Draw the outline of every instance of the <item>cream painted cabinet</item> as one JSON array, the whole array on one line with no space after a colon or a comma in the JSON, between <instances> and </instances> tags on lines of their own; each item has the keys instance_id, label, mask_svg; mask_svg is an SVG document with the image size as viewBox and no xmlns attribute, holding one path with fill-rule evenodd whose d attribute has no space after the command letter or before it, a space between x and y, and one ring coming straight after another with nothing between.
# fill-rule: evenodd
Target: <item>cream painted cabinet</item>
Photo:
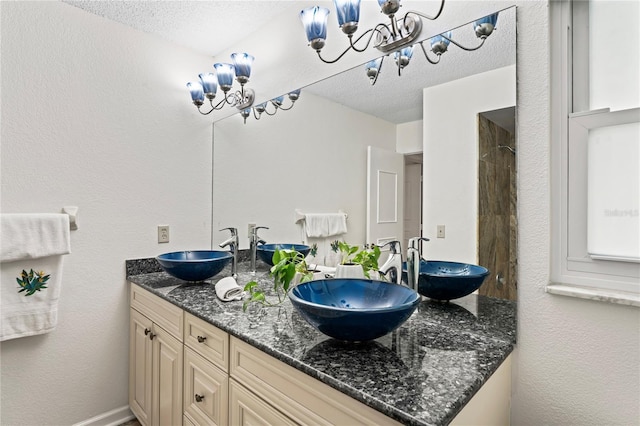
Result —
<instances>
[{"instance_id":1,"label":"cream painted cabinet","mask_svg":"<svg viewBox=\"0 0 640 426\"><path fill-rule=\"evenodd\" d=\"M182 310L142 289L132 286L131 295L130 324L129 395L129 404L132 411L143 425L150 426L182 424L183 349L182 338Z\"/></svg>"},{"instance_id":2,"label":"cream painted cabinet","mask_svg":"<svg viewBox=\"0 0 640 426\"><path fill-rule=\"evenodd\" d=\"M227 333L188 313L185 313L184 380L184 416L192 425L225 425L230 424L228 420L228 397L229 393L228 358L229 337Z\"/></svg>"},{"instance_id":3,"label":"cream painted cabinet","mask_svg":"<svg viewBox=\"0 0 640 426\"><path fill-rule=\"evenodd\" d=\"M329 386L243 342L231 336L230 347L230 373L232 390L230 400L231 424L251 424L254 417L260 418L262 413L269 413L275 424L352 424L400 425L396 421ZM278 421L277 414L287 421Z\"/></svg>"}]
</instances>

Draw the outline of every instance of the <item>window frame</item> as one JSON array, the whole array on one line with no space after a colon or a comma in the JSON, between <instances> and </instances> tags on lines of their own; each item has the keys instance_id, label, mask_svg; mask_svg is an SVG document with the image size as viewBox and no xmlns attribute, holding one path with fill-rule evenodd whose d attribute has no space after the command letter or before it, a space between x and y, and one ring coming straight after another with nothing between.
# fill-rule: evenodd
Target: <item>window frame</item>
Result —
<instances>
[{"instance_id":1,"label":"window frame","mask_svg":"<svg viewBox=\"0 0 640 426\"><path fill-rule=\"evenodd\" d=\"M587 251L587 141L589 129L638 121L640 108L612 112L607 109L589 111L589 95L588 56L588 34L584 34L584 25L573 26L573 19L589 21L588 2L563 1L550 3L551 31L551 141L552 246L551 282L545 289L550 293L599 300L640 307L640 263L590 257ZM573 39L581 41L574 44ZM579 72L574 73L574 66ZM574 113L575 109L583 112Z\"/></svg>"}]
</instances>

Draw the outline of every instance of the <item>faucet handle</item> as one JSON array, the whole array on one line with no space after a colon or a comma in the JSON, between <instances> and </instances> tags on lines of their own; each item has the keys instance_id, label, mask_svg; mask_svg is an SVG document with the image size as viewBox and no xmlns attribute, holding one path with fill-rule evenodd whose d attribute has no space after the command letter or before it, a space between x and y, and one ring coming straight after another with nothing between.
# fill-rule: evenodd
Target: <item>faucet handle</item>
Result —
<instances>
[{"instance_id":1,"label":"faucet handle","mask_svg":"<svg viewBox=\"0 0 640 426\"><path fill-rule=\"evenodd\" d=\"M258 230L261 229L269 229L268 227L264 226L255 226L251 228L251 233L254 237L258 237Z\"/></svg>"},{"instance_id":2,"label":"faucet handle","mask_svg":"<svg viewBox=\"0 0 640 426\"><path fill-rule=\"evenodd\" d=\"M229 231L231 232L231 236L234 237L237 235L237 228L231 227L226 227L228 228L223 228L218 231L230 230Z\"/></svg>"},{"instance_id":3,"label":"faucet handle","mask_svg":"<svg viewBox=\"0 0 640 426\"><path fill-rule=\"evenodd\" d=\"M396 240L391 240L379 247L382 248L388 246L392 254L398 254L401 250L401 245L400 241Z\"/></svg>"},{"instance_id":4,"label":"faucet handle","mask_svg":"<svg viewBox=\"0 0 640 426\"><path fill-rule=\"evenodd\" d=\"M431 241L427 238L423 237L416 237L409 239L409 244L408 242L409 248L418 249L419 249L418 243L420 242L418 241L427 241L425 242Z\"/></svg>"}]
</instances>

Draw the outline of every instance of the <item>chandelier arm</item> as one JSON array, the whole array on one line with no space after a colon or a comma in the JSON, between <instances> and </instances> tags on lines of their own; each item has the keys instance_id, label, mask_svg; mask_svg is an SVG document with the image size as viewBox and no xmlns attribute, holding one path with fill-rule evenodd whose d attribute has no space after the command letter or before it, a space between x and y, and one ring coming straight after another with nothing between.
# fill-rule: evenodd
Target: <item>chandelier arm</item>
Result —
<instances>
[{"instance_id":1,"label":"chandelier arm","mask_svg":"<svg viewBox=\"0 0 640 426\"><path fill-rule=\"evenodd\" d=\"M406 24L406 19L409 14L413 14L424 18L430 20L434 20L438 19L442 12L444 7L445 0L442 0L441 3L440 7L436 15L432 16L424 14L420 12L411 10L406 12L403 19L403 24Z\"/></svg>"},{"instance_id":2,"label":"chandelier arm","mask_svg":"<svg viewBox=\"0 0 640 426\"><path fill-rule=\"evenodd\" d=\"M261 115L258 115L255 109L256 108L251 108L251 109L253 113L254 118L257 120L259 120Z\"/></svg>"},{"instance_id":3,"label":"chandelier arm","mask_svg":"<svg viewBox=\"0 0 640 426\"><path fill-rule=\"evenodd\" d=\"M294 104L293 100L290 106L285 108L286 107L280 106L279 109L282 110L287 111L293 108Z\"/></svg>"},{"instance_id":4,"label":"chandelier arm","mask_svg":"<svg viewBox=\"0 0 640 426\"><path fill-rule=\"evenodd\" d=\"M355 51L360 53L365 51L369 46L373 37L376 33L380 33L380 30L377 29L381 25L388 29L387 25L382 24L378 24L373 28L366 31L362 34L354 41L353 41L351 36L349 37L350 47ZM369 33L369 37L364 47L360 49L355 46L359 41Z\"/></svg>"},{"instance_id":5,"label":"chandelier arm","mask_svg":"<svg viewBox=\"0 0 640 426\"><path fill-rule=\"evenodd\" d=\"M349 36L349 42L350 44L339 56L332 60L328 60L322 57L320 50L316 50L318 56L323 62L328 64L332 64L336 62L342 58L345 54L351 50L353 50L360 53L365 51L369 46L374 34L379 33L378 27L381 26L387 27L385 24L379 24L374 28L368 30L362 34L354 41L353 41L351 36ZM369 33L369 36L365 46L362 48L358 48L354 45L358 42Z\"/></svg>"},{"instance_id":6,"label":"chandelier arm","mask_svg":"<svg viewBox=\"0 0 640 426\"><path fill-rule=\"evenodd\" d=\"M214 111L215 108L212 107L208 112L204 112L200 109L201 107L202 106L197 106L197 108L200 114L203 115L207 115Z\"/></svg>"},{"instance_id":7,"label":"chandelier arm","mask_svg":"<svg viewBox=\"0 0 640 426\"><path fill-rule=\"evenodd\" d=\"M437 65L440 61L441 55L435 55L437 56L437 60L432 60L429 56L426 49L424 47L423 43L419 43L424 55L428 62L434 65Z\"/></svg>"},{"instance_id":8,"label":"chandelier arm","mask_svg":"<svg viewBox=\"0 0 640 426\"><path fill-rule=\"evenodd\" d=\"M278 107L276 106L271 102L272 103L268 103L265 107L264 113L265 113L270 116L272 116L276 114L277 113ZM273 104L274 108L273 112L270 113L268 110L268 106Z\"/></svg>"},{"instance_id":9,"label":"chandelier arm","mask_svg":"<svg viewBox=\"0 0 640 426\"><path fill-rule=\"evenodd\" d=\"M371 84L372 86L376 84L379 75L380 75L384 61L385 56L383 56L381 60L380 65L373 80L372 79Z\"/></svg>"},{"instance_id":10,"label":"chandelier arm","mask_svg":"<svg viewBox=\"0 0 640 426\"><path fill-rule=\"evenodd\" d=\"M482 47L486 39L487 38L481 38L481 41L479 45L473 48L469 48L464 46L453 40L441 34L441 36L445 39L449 41L458 47L466 51L473 51L477 50Z\"/></svg>"}]
</instances>

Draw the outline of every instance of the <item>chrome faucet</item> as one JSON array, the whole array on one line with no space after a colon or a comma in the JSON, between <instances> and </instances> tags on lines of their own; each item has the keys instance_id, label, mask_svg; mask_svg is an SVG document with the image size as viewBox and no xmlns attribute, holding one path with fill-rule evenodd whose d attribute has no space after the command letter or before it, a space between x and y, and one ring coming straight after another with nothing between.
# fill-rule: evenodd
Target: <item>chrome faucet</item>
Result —
<instances>
[{"instance_id":1,"label":"chrome faucet","mask_svg":"<svg viewBox=\"0 0 640 426\"><path fill-rule=\"evenodd\" d=\"M407 268L408 286L417 292L418 288L418 282L421 256L420 251L420 241L429 241L429 238L419 237L414 237L409 240L407 252Z\"/></svg>"},{"instance_id":2,"label":"chrome faucet","mask_svg":"<svg viewBox=\"0 0 640 426\"><path fill-rule=\"evenodd\" d=\"M257 246L261 244L265 244L266 242L258 237L258 229L269 229L268 227L260 226L255 226L251 228L249 237L250 241L251 269L251 274L255 274L256 270L257 256Z\"/></svg>"},{"instance_id":3,"label":"chrome faucet","mask_svg":"<svg viewBox=\"0 0 640 426\"><path fill-rule=\"evenodd\" d=\"M218 245L222 248L229 246L230 251L233 254L231 270L233 278L237 278L238 249L239 245L238 233L236 228L229 227L227 228L220 229L220 231L228 230L231 232L231 236L226 240Z\"/></svg>"},{"instance_id":4,"label":"chrome faucet","mask_svg":"<svg viewBox=\"0 0 640 426\"><path fill-rule=\"evenodd\" d=\"M384 264L379 268L379 272L389 279L389 281L397 284L401 284L402 258L400 241L392 240L381 246L381 248L388 246L390 251L389 256Z\"/></svg>"}]
</instances>

